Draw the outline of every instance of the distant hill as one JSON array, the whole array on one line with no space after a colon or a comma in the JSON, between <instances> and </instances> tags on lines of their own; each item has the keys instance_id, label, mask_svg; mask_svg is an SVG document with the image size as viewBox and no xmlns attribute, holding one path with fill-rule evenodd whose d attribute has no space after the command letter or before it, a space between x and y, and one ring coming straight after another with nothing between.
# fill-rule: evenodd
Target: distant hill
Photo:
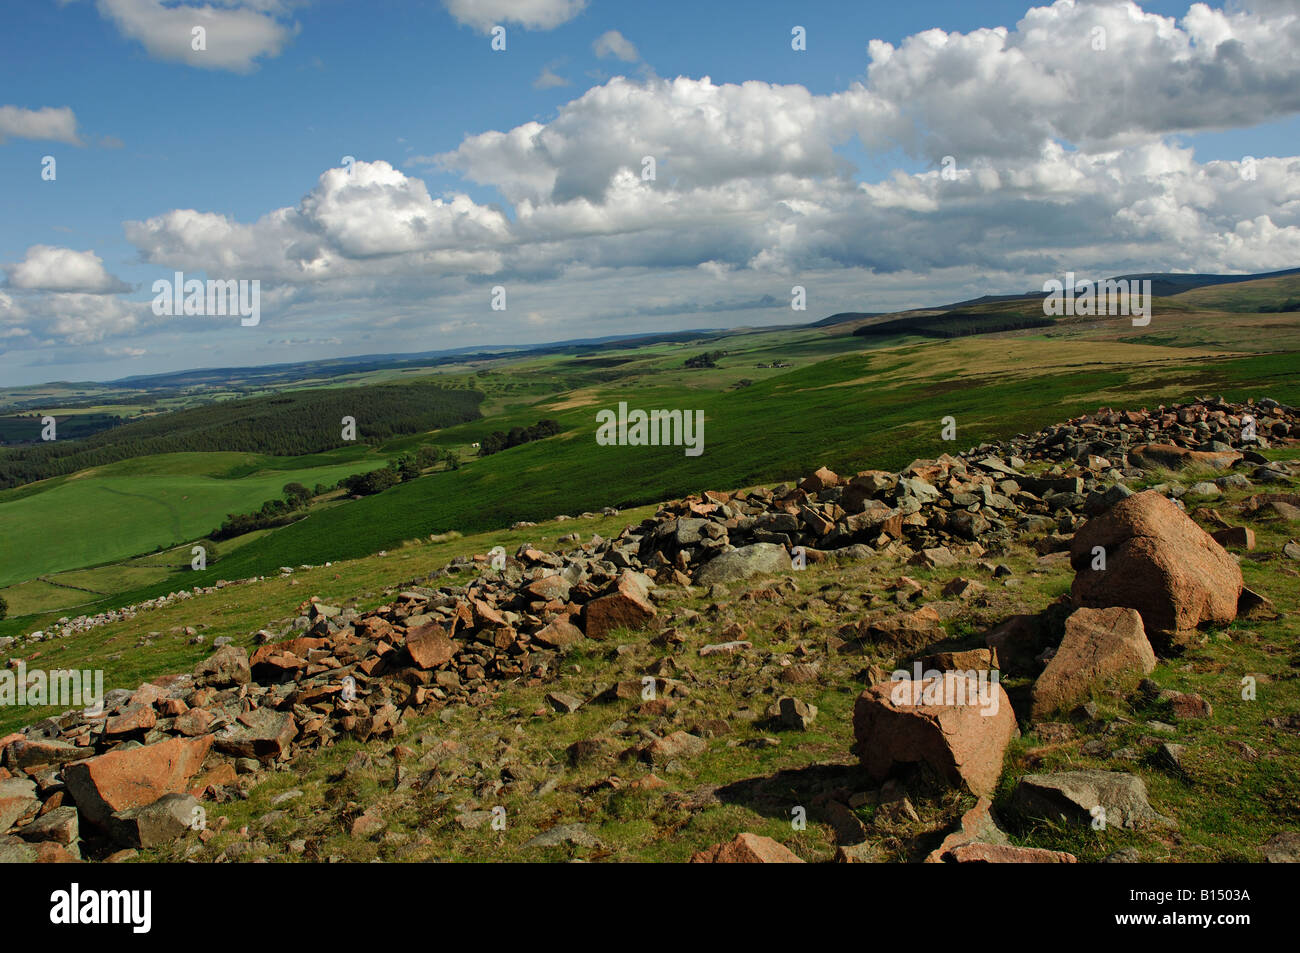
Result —
<instances>
[{"instance_id":1,"label":"distant hill","mask_svg":"<svg viewBox=\"0 0 1300 953\"><path fill-rule=\"evenodd\" d=\"M936 315L917 315L901 317L882 322L864 325L854 330L852 335L860 337L885 336L900 334L914 334L926 337L946 339L980 334L1045 327L1050 327L1054 321L1039 314L1027 316L1022 314L988 314L947 312Z\"/></svg>"},{"instance_id":2,"label":"distant hill","mask_svg":"<svg viewBox=\"0 0 1300 953\"><path fill-rule=\"evenodd\" d=\"M807 325L807 327L818 328L830 327L855 321L885 316L894 312L840 312Z\"/></svg>"},{"instance_id":3,"label":"distant hill","mask_svg":"<svg viewBox=\"0 0 1300 953\"><path fill-rule=\"evenodd\" d=\"M1152 284L1151 293L1158 297L1170 297L1207 286L1232 284L1300 275L1300 268L1275 272L1244 275L1150 273L1129 274L1107 278L1089 279L1088 275L1078 274L1076 281L1081 282L1088 280L1150 280ZM1015 300L1042 299L1047 295L1040 290L1018 294L988 295L937 307L933 310L948 311Z\"/></svg>"},{"instance_id":4,"label":"distant hill","mask_svg":"<svg viewBox=\"0 0 1300 953\"><path fill-rule=\"evenodd\" d=\"M481 346L402 354L378 354L246 367L207 368L127 377L89 386L128 386L148 391L200 385L214 385L234 381L263 384L286 380L295 381L311 376L337 376L404 367L422 367L512 357L572 352L581 353L627 346L633 347L668 342L686 342L723 333L723 329L691 329L657 334L639 333L569 340L533 345L486 348ZM76 383L62 382L62 386L73 387Z\"/></svg>"},{"instance_id":5,"label":"distant hill","mask_svg":"<svg viewBox=\"0 0 1300 953\"><path fill-rule=\"evenodd\" d=\"M44 385L5 389L10 398L4 405L18 411L50 402L49 396L27 397L26 390L40 393L51 387L73 390L85 387L98 394L101 388L127 388L153 394L178 389L212 387L236 384L246 387L277 387L310 378L330 378L381 370L496 360L501 358L564 353L579 355L630 347L709 340L724 335L744 332L743 328L706 328L657 333L635 333L565 340L534 345L477 346L412 353L373 354L259 366L206 368L128 377L101 383L51 382ZM798 328L824 329L904 315L965 311L998 310L996 306L1007 302L1041 300L1045 295L1040 289L1017 294L987 295L958 302L886 312L839 312L810 323L764 326L764 332ZM1300 267L1271 273L1239 275L1143 273L1118 276L1131 280L1152 280L1152 294L1164 298L1213 287L1300 277ZM1283 289L1269 289L1269 294L1243 295L1241 302L1219 297L1196 301L1197 307L1212 307L1218 310L1259 312L1275 306L1281 310L1290 299ZM944 325L945 336L956 329Z\"/></svg>"}]
</instances>

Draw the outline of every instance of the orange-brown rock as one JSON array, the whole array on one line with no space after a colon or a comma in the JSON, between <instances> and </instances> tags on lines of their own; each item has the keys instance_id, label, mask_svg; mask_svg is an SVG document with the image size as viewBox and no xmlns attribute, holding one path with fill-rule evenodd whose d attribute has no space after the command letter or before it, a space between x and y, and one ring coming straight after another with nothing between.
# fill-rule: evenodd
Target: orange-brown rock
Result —
<instances>
[{"instance_id":1,"label":"orange-brown rock","mask_svg":"<svg viewBox=\"0 0 1300 953\"><path fill-rule=\"evenodd\" d=\"M1161 467L1174 470L1190 467L1209 467L1217 469L1227 469L1242 459L1242 455L1234 451L1219 452L1197 451L1166 444L1148 444L1135 447L1129 452L1129 459L1136 466L1146 469Z\"/></svg>"},{"instance_id":2,"label":"orange-brown rock","mask_svg":"<svg viewBox=\"0 0 1300 953\"><path fill-rule=\"evenodd\" d=\"M996 651L989 649L968 649L970 650L941 652L929 655L919 660L923 670L956 671L991 671L999 668Z\"/></svg>"},{"instance_id":3,"label":"orange-brown rock","mask_svg":"<svg viewBox=\"0 0 1300 953\"><path fill-rule=\"evenodd\" d=\"M476 627L492 627L503 626L508 624L496 607L483 600L475 599L471 600L473 622Z\"/></svg>"},{"instance_id":4,"label":"orange-brown rock","mask_svg":"<svg viewBox=\"0 0 1300 953\"><path fill-rule=\"evenodd\" d=\"M799 488L806 492L813 493L819 492L824 489L837 486L840 482L840 478L832 471L825 467L821 467L799 484Z\"/></svg>"},{"instance_id":5,"label":"orange-brown rock","mask_svg":"<svg viewBox=\"0 0 1300 953\"><path fill-rule=\"evenodd\" d=\"M544 646L556 649L563 649L583 639L583 631L571 622L568 616L559 616L537 632L532 635L532 640Z\"/></svg>"},{"instance_id":6,"label":"orange-brown rock","mask_svg":"<svg viewBox=\"0 0 1300 953\"><path fill-rule=\"evenodd\" d=\"M1132 495L1089 521L1076 533L1071 545L1071 562L1077 574L1071 592L1078 605L1101 608L1121 606L1138 610L1148 636L1173 637L1209 622L1229 622L1235 619L1243 581L1239 564L1216 542L1171 501L1153 490ZM1105 569L1093 569L1097 548L1104 552Z\"/></svg>"},{"instance_id":7,"label":"orange-brown rock","mask_svg":"<svg viewBox=\"0 0 1300 953\"><path fill-rule=\"evenodd\" d=\"M806 863L790 850L771 838L750 833L740 833L730 842L717 844L692 854L689 863Z\"/></svg>"},{"instance_id":8,"label":"orange-brown rock","mask_svg":"<svg viewBox=\"0 0 1300 953\"><path fill-rule=\"evenodd\" d=\"M237 779L237 774L234 766L231 762L225 761L192 780L187 792L197 798L202 798L210 789L234 785Z\"/></svg>"},{"instance_id":9,"label":"orange-brown rock","mask_svg":"<svg viewBox=\"0 0 1300 953\"><path fill-rule=\"evenodd\" d=\"M634 574L625 572L619 579L613 591L587 603L583 612L585 633L588 638L601 639L617 628L641 629L657 614L657 610L649 601L645 588Z\"/></svg>"},{"instance_id":10,"label":"orange-brown rock","mask_svg":"<svg viewBox=\"0 0 1300 953\"><path fill-rule=\"evenodd\" d=\"M900 653L915 652L947 638L938 611L928 605L911 612L899 612L881 619L864 624L865 638L875 644L879 644Z\"/></svg>"},{"instance_id":11,"label":"orange-brown rock","mask_svg":"<svg viewBox=\"0 0 1300 953\"><path fill-rule=\"evenodd\" d=\"M997 785L1007 745L1019 732L1012 706L1000 684L990 678L982 682L958 672L945 672L941 676L913 681L893 681L876 684L859 695L854 710L855 751L872 780L884 780L899 766L916 763L927 764L941 779L979 795L990 796Z\"/></svg>"},{"instance_id":12,"label":"orange-brown rock","mask_svg":"<svg viewBox=\"0 0 1300 953\"><path fill-rule=\"evenodd\" d=\"M1222 528L1212 533L1212 538L1222 546L1244 549L1248 551L1254 550L1256 545L1255 533L1251 528L1242 526Z\"/></svg>"},{"instance_id":13,"label":"orange-brown rock","mask_svg":"<svg viewBox=\"0 0 1300 953\"><path fill-rule=\"evenodd\" d=\"M119 714L111 716L107 719L104 728L104 733L109 736L122 735L145 731L155 726L157 718L154 708L150 705L136 705L128 708Z\"/></svg>"},{"instance_id":14,"label":"orange-brown rock","mask_svg":"<svg viewBox=\"0 0 1300 953\"><path fill-rule=\"evenodd\" d=\"M411 658L418 667L426 670L436 668L450 661L459 647L457 643L449 638L441 625L430 623L408 631L406 645Z\"/></svg>"},{"instance_id":15,"label":"orange-brown rock","mask_svg":"<svg viewBox=\"0 0 1300 953\"><path fill-rule=\"evenodd\" d=\"M328 646L328 639L311 637L301 637L262 646L253 653L249 663L255 675L260 678L265 678L268 674L290 672L307 668L307 654L312 650Z\"/></svg>"},{"instance_id":16,"label":"orange-brown rock","mask_svg":"<svg viewBox=\"0 0 1300 953\"><path fill-rule=\"evenodd\" d=\"M983 843L976 842L962 845L947 850L942 857L943 862L964 863L1077 863L1077 858L1070 853L1039 848L1024 847Z\"/></svg>"},{"instance_id":17,"label":"orange-brown rock","mask_svg":"<svg viewBox=\"0 0 1300 953\"><path fill-rule=\"evenodd\" d=\"M1146 636L1140 614L1134 609L1119 607L1101 609L1080 608L1067 619L1065 635L1055 654L1035 683L1033 690L1032 717L1038 719L1085 701L1093 688L1121 681L1134 681L1155 669L1155 654Z\"/></svg>"},{"instance_id":18,"label":"orange-brown rock","mask_svg":"<svg viewBox=\"0 0 1300 953\"><path fill-rule=\"evenodd\" d=\"M210 735L191 739L175 739L132 749L115 751L68 765L63 770L63 779L82 815L93 823L103 826L114 811L151 804L164 795L184 791L189 780L200 768L213 740Z\"/></svg>"}]
</instances>

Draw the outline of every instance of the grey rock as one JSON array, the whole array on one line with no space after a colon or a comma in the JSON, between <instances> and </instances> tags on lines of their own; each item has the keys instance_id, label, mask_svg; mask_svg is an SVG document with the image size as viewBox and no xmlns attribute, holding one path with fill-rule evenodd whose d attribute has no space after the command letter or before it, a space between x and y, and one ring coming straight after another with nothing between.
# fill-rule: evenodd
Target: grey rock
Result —
<instances>
[{"instance_id":1,"label":"grey rock","mask_svg":"<svg viewBox=\"0 0 1300 953\"><path fill-rule=\"evenodd\" d=\"M1141 853L1136 849L1131 847L1117 850L1109 854L1103 859L1102 863L1138 863L1142 862Z\"/></svg>"},{"instance_id":2,"label":"grey rock","mask_svg":"<svg viewBox=\"0 0 1300 953\"><path fill-rule=\"evenodd\" d=\"M0 800L0 832L5 832L21 819L32 816L41 808L41 801L34 797L20 796Z\"/></svg>"},{"instance_id":3,"label":"grey rock","mask_svg":"<svg viewBox=\"0 0 1300 953\"><path fill-rule=\"evenodd\" d=\"M1300 833L1287 831L1276 834L1265 843L1262 848L1265 860L1269 863L1300 863Z\"/></svg>"},{"instance_id":4,"label":"grey rock","mask_svg":"<svg viewBox=\"0 0 1300 953\"><path fill-rule=\"evenodd\" d=\"M0 780L0 800L19 797L36 798L37 790L35 782L27 778L14 777Z\"/></svg>"},{"instance_id":5,"label":"grey rock","mask_svg":"<svg viewBox=\"0 0 1300 953\"><path fill-rule=\"evenodd\" d=\"M551 692L546 696L546 700L557 712L571 713L575 712L584 704L584 700L571 694L560 692Z\"/></svg>"},{"instance_id":6,"label":"grey rock","mask_svg":"<svg viewBox=\"0 0 1300 953\"><path fill-rule=\"evenodd\" d=\"M247 684L251 681L251 672L247 651L240 647L226 644L211 656L197 664L193 672L196 686L226 687Z\"/></svg>"},{"instance_id":7,"label":"grey rock","mask_svg":"<svg viewBox=\"0 0 1300 953\"><path fill-rule=\"evenodd\" d=\"M602 842L587 831L584 824L578 823L559 825L535 836L525 843L524 847L544 847L567 846L594 848L599 848L603 846Z\"/></svg>"},{"instance_id":8,"label":"grey rock","mask_svg":"<svg viewBox=\"0 0 1300 953\"><path fill-rule=\"evenodd\" d=\"M782 726L789 729L803 731L807 730L815 720L818 713L817 707L790 696L785 696L778 699L779 721Z\"/></svg>"},{"instance_id":9,"label":"grey rock","mask_svg":"<svg viewBox=\"0 0 1300 953\"><path fill-rule=\"evenodd\" d=\"M197 816L198 801L190 794L169 794L148 805L117 812L112 815L107 825L110 837L121 846L131 848L147 848L173 842L191 829Z\"/></svg>"},{"instance_id":10,"label":"grey rock","mask_svg":"<svg viewBox=\"0 0 1300 953\"><path fill-rule=\"evenodd\" d=\"M745 579L753 576L774 574L792 569L790 556L783 547L770 543L757 543L726 552L706 563L696 576L695 582L703 586Z\"/></svg>"},{"instance_id":11,"label":"grey rock","mask_svg":"<svg viewBox=\"0 0 1300 953\"><path fill-rule=\"evenodd\" d=\"M1147 829L1173 826L1173 822L1155 811L1148 802L1145 785L1138 777L1122 772L1083 770L1027 775L1020 780L1011 798L1012 807L1029 817L1075 824L1090 824L1101 815L1093 813L1096 808L1103 808L1105 825L1127 829Z\"/></svg>"},{"instance_id":12,"label":"grey rock","mask_svg":"<svg viewBox=\"0 0 1300 953\"><path fill-rule=\"evenodd\" d=\"M79 824L78 813L75 807L64 805L52 810L30 823L18 833L26 841L50 841L66 846L74 844L79 836Z\"/></svg>"},{"instance_id":13,"label":"grey rock","mask_svg":"<svg viewBox=\"0 0 1300 953\"><path fill-rule=\"evenodd\" d=\"M16 837L0 835L0 864L21 863L33 863L36 859L36 851L24 841Z\"/></svg>"}]
</instances>

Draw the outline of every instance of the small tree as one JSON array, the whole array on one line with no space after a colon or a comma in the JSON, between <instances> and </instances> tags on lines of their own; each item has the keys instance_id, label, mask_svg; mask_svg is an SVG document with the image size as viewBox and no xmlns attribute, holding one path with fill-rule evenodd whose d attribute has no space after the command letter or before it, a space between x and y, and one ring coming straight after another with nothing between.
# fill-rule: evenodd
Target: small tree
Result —
<instances>
[{"instance_id":1,"label":"small tree","mask_svg":"<svg viewBox=\"0 0 1300 953\"><path fill-rule=\"evenodd\" d=\"M8 609L8 605L3 596L0 596L0 620L7 618Z\"/></svg>"},{"instance_id":2,"label":"small tree","mask_svg":"<svg viewBox=\"0 0 1300 953\"><path fill-rule=\"evenodd\" d=\"M480 445L479 456L484 457L500 451L507 448L507 434L501 431L495 431L483 438Z\"/></svg>"},{"instance_id":3,"label":"small tree","mask_svg":"<svg viewBox=\"0 0 1300 953\"><path fill-rule=\"evenodd\" d=\"M272 499L264 502L259 513L266 517L274 517L284 512L290 508L289 504L280 499Z\"/></svg>"},{"instance_id":4,"label":"small tree","mask_svg":"<svg viewBox=\"0 0 1300 953\"><path fill-rule=\"evenodd\" d=\"M420 468L415 457L409 453L401 455L394 463L394 468L397 472L399 477L402 482L406 482L420 476Z\"/></svg>"}]
</instances>

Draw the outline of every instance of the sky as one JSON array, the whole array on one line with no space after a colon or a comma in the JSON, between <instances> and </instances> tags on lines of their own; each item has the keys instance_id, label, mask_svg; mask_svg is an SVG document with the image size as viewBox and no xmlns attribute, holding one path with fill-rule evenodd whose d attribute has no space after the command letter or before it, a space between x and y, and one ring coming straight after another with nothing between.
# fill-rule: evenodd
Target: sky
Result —
<instances>
[{"instance_id":1,"label":"sky","mask_svg":"<svg viewBox=\"0 0 1300 953\"><path fill-rule=\"evenodd\" d=\"M1226 0L1220 3L1120 0L855 2L531 0L7 0L0 16L0 385L99 380L199 367L238 366L680 330L814 321L838 311L885 311L1038 288L1051 277L1157 271L1256 274L1300 265L1300 0ZM236 315L156 313L154 284L182 277L258 282L257 322ZM804 288L805 311L793 310L794 287Z\"/></svg>"}]
</instances>

